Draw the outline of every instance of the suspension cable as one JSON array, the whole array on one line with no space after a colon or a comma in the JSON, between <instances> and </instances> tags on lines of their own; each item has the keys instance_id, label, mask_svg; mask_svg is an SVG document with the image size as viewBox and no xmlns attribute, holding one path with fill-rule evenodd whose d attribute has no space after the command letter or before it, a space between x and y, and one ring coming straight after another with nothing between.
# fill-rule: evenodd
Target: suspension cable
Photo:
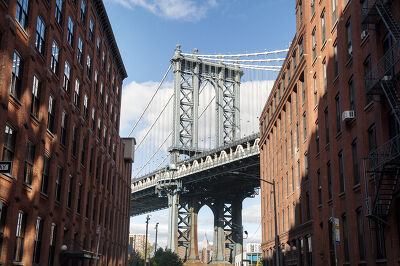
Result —
<instances>
[{"instance_id":1,"label":"suspension cable","mask_svg":"<svg viewBox=\"0 0 400 266\"><path fill-rule=\"evenodd\" d=\"M284 58L264 59L233 59L223 58L225 59L217 58L213 58L203 57L199 56L200 59L203 60L217 61L230 62L268 62L283 61L286 59Z\"/></svg>"},{"instance_id":2,"label":"suspension cable","mask_svg":"<svg viewBox=\"0 0 400 266\"><path fill-rule=\"evenodd\" d=\"M284 50L269 51L254 53L239 54L223 55L204 55L196 54L182 53L182 55L190 56L205 57L237 57L250 56L254 56L270 54L275 54L280 53L287 52L290 50L288 49L282 49Z\"/></svg>"},{"instance_id":3,"label":"suspension cable","mask_svg":"<svg viewBox=\"0 0 400 266\"><path fill-rule=\"evenodd\" d=\"M153 128L156 123L163 113L170 102L174 95L173 93L163 108L160 113L157 117L156 119L151 126L147 131L145 135L139 143L136 148L136 153L137 151L141 145L148 135Z\"/></svg>"},{"instance_id":4,"label":"suspension cable","mask_svg":"<svg viewBox=\"0 0 400 266\"><path fill-rule=\"evenodd\" d=\"M134 125L132 129L128 135L129 138L137 126L140 121L152 102L155 96L158 92L160 88L163 83L169 72L172 67L172 63L171 63L168 68L167 72L164 75L156 90L152 96L150 100L145 108L139 118Z\"/></svg>"},{"instance_id":5,"label":"suspension cable","mask_svg":"<svg viewBox=\"0 0 400 266\"><path fill-rule=\"evenodd\" d=\"M145 167L146 167L153 158L160 150L161 148L166 142L172 134L173 131L171 129L171 131L167 137L163 142L152 155L147 161L140 169L136 174L135 177L136 179L137 177L141 172L144 168Z\"/></svg>"}]
</instances>

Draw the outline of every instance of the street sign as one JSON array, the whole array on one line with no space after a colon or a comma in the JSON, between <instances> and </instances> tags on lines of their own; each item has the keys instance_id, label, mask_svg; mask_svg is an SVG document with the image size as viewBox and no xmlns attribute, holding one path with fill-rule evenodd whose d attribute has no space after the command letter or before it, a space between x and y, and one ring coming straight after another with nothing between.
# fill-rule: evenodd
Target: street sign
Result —
<instances>
[{"instance_id":1,"label":"street sign","mask_svg":"<svg viewBox=\"0 0 400 266\"><path fill-rule=\"evenodd\" d=\"M10 174L11 172L12 166L12 162L8 161L0 161L0 173L5 173Z\"/></svg>"}]
</instances>

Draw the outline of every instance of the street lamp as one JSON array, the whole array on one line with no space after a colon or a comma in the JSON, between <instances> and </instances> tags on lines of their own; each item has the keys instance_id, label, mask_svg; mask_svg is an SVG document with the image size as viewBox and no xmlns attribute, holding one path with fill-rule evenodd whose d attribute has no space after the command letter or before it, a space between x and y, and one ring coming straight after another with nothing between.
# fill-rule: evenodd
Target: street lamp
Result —
<instances>
[{"instance_id":1,"label":"street lamp","mask_svg":"<svg viewBox=\"0 0 400 266\"><path fill-rule=\"evenodd\" d=\"M279 266L280 264L280 256L279 241L279 237L277 227L277 220L276 201L275 185L275 181L273 178L272 182L260 178L260 176L253 175L245 173L237 172L231 172L231 174L241 175L248 176L247 179L257 180L262 181L273 186L274 204L274 213L275 233L275 239L276 261L276 266ZM242 178L247 178L242 176Z\"/></svg>"},{"instance_id":2,"label":"street lamp","mask_svg":"<svg viewBox=\"0 0 400 266\"><path fill-rule=\"evenodd\" d=\"M244 231L244 233L246 236L247 237L243 237L243 226L241 226L242 231L242 235L241 236L242 240L241 243L242 241L241 250L241 266L243 266L243 256L244 250L243 246L244 244L243 239L247 239L248 235L248 232L246 231Z\"/></svg>"},{"instance_id":3,"label":"street lamp","mask_svg":"<svg viewBox=\"0 0 400 266\"><path fill-rule=\"evenodd\" d=\"M150 219L150 215L148 214L146 218L146 226L145 241L145 258L144 256L145 265L147 265L147 242L148 228L148 224Z\"/></svg>"},{"instance_id":4,"label":"street lamp","mask_svg":"<svg viewBox=\"0 0 400 266\"><path fill-rule=\"evenodd\" d=\"M157 239L158 227L159 223L157 221L155 228L156 232L155 239L155 243L154 256L157 250Z\"/></svg>"}]
</instances>

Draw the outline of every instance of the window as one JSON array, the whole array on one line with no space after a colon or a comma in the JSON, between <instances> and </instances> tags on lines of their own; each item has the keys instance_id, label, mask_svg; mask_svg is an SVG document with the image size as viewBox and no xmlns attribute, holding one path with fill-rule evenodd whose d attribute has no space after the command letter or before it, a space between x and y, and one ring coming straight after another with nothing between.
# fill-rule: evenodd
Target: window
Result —
<instances>
[{"instance_id":1,"label":"window","mask_svg":"<svg viewBox=\"0 0 400 266\"><path fill-rule=\"evenodd\" d=\"M302 35L299 39L298 44L299 57L299 61L300 61L302 57L304 52L303 43L303 37Z\"/></svg>"},{"instance_id":2,"label":"window","mask_svg":"<svg viewBox=\"0 0 400 266\"><path fill-rule=\"evenodd\" d=\"M365 260L366 252L365 242L364 227L363 219L362 208L360 207L356 209L357 222L357 226L358 240L358 244L359 258L361 261Z\"/></svg>"},{"instance_id":3,"label":"window","mask_svg":"<svg viewBox=\"0 0 400 266\"><path fill-rule=\"evenodd\" d=\"M43 220L41 217L37 217L35 228L34 248L33 254L33 258L32 262L38 264L40 263L40 256L42 239L43 231Z\"/></svg>"},{"instance_id":4,"label":"window","mask_svg":"<svg viewBox=\"0 0 400 266\"><path fill-rule=\"evenodd\" d=\"M343 157L343 153L341 150L338 154L339 173L339 177L340 193L346 192L345 191L345 183L344 172Z\"/></svg>"},{"instance_id":5,"label":"window","mask_svg":"<svg viewBox=\"0 0 400 266\"><path fill-rule=\"evenodd\" d=\"M3 244L4 238L4 233L6 225L7 209L7 205L0 200L0 262L2 259L2 255L1 257Z\"/></svg>"},{"instance_id":6,"label":"window","mask_svg":"<svg viewBox=\"0 0 400 266\"><path fill-rule=\"evenodd\" d=\"M63 168L59 167L58 166L57 171L56 185L55 190L55 200L58 202L62 201L61 200L61 190L62 182Z\"/></svg>"},{"instance_id":7,"label":"window","mask_svg":"<svg viewBox=\"0 0 400 266\"><path fill-rule=\"evenodd\" d=\"M318 119L316 122L316 134L315 132L316 138L315 136L316 144L316 154L319 154L320 152L320 141L319 132L319 128Z\"/></svg>"},{"instance_id":8,"label":"window","mask_svg":"<svg viewBox=\"0 0 400 266\"><path fill-rule=\"evenodd\" d=\"M376 243L377 255L377 259L385 259L386 257L385 237L384 234L384 228L382 224L377 223L376 226Z\"/></svg>"},{"instance_id":9,"label":"window","mask_svg":"<svg viewBox=\"0 0 400 266\"><path fill-rule=\"evenodd\" d=\"M306 259L307 265L313 265L312 260L312 240L311 235L309 235L305 237L306 247Z\"/></svg>"},{"instance_id":10,"label":"window","mask_svg":"<svg viewBox=\"0 0 400 266\"><path fill-rule=\"evenodd\" d=\"M76 125L73 126L72 137L72 155L76 156L77 154L77 129Z\"/></svg>"},{"instance_id":11,"label":"window","mask_svg":"<svg viewBox=\"0 0 400 266\"><path fill-rule=\"evenodd\" d=\"M64 79L63 86L64 90L68 92L70 87L70 73L71 69L69 64L68 61L65 61L64 74Z\"/></svg>"},{"instance_id":12,"label":"window","mask_svg":"<svg viewBox=\"0 0 400 266\"><path fill-rule=\"evenodd\" d=\"M340 101L340 97L338 93L335 98L335 103L336 115L337 133L341 132L341 118Z\"/></svg>"},{"instance_id":13,"label":"window","mask_svg":"<svg viewBox=\"0 0 400 266\"><path fill-rule=\"evenodd\" d=\"M68 121L68 117L65 110L63 110L61 118L61 135L60 140L61 144L65 146L66 144L66 136L67 132L66 129Z\"/></svg>"},{"instance_id":14,"label":"window","mask_svg":"<svg viewBox=\"0 0 400 266\"><path fill-rule=\"evenodd\" d=\"M55 249L57 233L57 227L55 223L52 223L51 225L50 238L49 255L48 260L48 264L49 266L53 266L54 264Z\"/></svg>"},{"instance_id":15,"label":"window","mask_svg":"<svg viewBox=\"0 0 400 266\"><path fill-rule=\"evenodd\" d=\"M71 208L72 202L72 196L73 182L73 178L70 174L69 179L68 187L67 202L67 207L70 208Z\"/></svg>"},{"instance_id":16,"label":"window","mask_svg":"<svg viewBox=\"0 0 400 266\"><path fill-rule=\"evenodd\" d=\"M30 185L32 184L33 174L33 169L35 150L35 146L29 141L27 142L26 155L24 169L24 183Z\"/></svg>"},{"instance_id":17,"label":"window","mask_svg":"<svg viewBox=\"0 0 400 266\"><path fill-rule=\"evenodd\" d=\"M72 17L68 17L68 27L67 36L67 40L70 46L73 46L74 28L74 23L71 18Z\"/></svg>"},{"instance_id":18,"label":"window","mask_svg":"<svg viewBox=\"0 0 400 266\"><path fill-rule=\"evenodd\" d=\"M103 145L106 146L106 142L107 138L106 139L107 133L107 128L105 125L103 128Z\"/></svg>"},{"instance_id":19,"label":"window","mask_svg":"<svg viewBox=\"0 0 400 266\"><path fill-rule=\"evenodd\" d=\"M368 13L368 0L362 0L360 1L361 11L362 18L363 20L367 11ZM361 27L364 34L363 33L361 34L361 38L362 40L368 36L369 27L368 23L362 23ZM350 0L346 0L346 5L349 1Z\"/></svg>"},{"instance_id":20,"label":"window","mask_svg":"<svg viewBox=\"0 0 400 266\"><path fill-rule=\"evenodd\" d=\"M60 25L62 24L62 2L64 1L60 0L56 0L55 17L56 22Z\"/></svg>"},{"instance_id":21,"label":"window","mask_svg":"<svg viewBox=\"0 0 400 266\"><path fill-rule=\"evenodd\" d=\"M370 82L371 84L372 74L371 70L372 71L370 55L368 55L363 64L364 72L365 88L367 96L366 97L366 105L372 102L373 99L371 94L368 94L370 88L369 87Z\"/></svg>"},{"instance_id":22,"label":"window","mask_svg":"<svg viewBox=\"0 0 400 266\"><path fill-rule=\"evenodd\" d=\"M315 13L315 0L311 0L311 10L313 16Z\"/></svg>"},{"instance_id":23,"label":"window","mask_svg":"<svg viewBox=\"0 0 400 266\"><path fill-rule=\"evenodd\" d=\"M88 117L89 114L87 113L89 112L88 109L88 97L86 93L84 96L84 117L87 121Z\"/></svg>"},{"instance_id":24,"label":"window","mask_svg":"<svg viewBox=\"0 0 400 266\"><path fill-rule=\"evenodd\" d=\"M348 82L349 92L349 99L350 103L349 104L350 110L353 110L356 115L355 100L354 93L354 89L353 78L352 76Z\"/></svg>"},{"instance_id":25,"label":"window","mask_svg":"<svg viewBox=\"0 0 400 266\"><path fill-rule=\"evenodd\" d=\"M338 73L339 75L338 70L339 68L338 63L339 65L338 61L337 48L337 42L336 40L333 47L334 49L334 76L335 78L338 77Z\"/></svg>"},{"instance_id":26,"label":"window","mask_svg":"<svg viewBox=\"0 0 400 266\"><path fill-rule=\"evenodd\" d=\"M86 69L87 77L90 81L91 79L91 59L90 55L87 55L87 59L86 64L87 68Z\"/></svg>"},{"instance_id":27,"label":"window","mask_svg":"<svg viewBox=\"0 0 400 266\"><path fill-rule=\"evenodd\" d=\"M85 166L86 155L87 147L87 143L86 138L84 135L82 142L81 158L81 165L84 166Z\"/></svg>"},{"instance_id":28,"label":"window","mask_svg":"<svg viewBox=\"0 0 400 266\"><path fill-rule=\"evenodd\" d=\"M307 139L307 125L306 118L306 114L304 111L303 116L303 141L306 141Z\"/></svg>"},{"instance_id":29,"label":"window","mask_svg":"<svg viewBox=\"0 0 400 266\"><path fill-rule=\"evenodd\" d=\"M299 126L297 122L296 125L296 148L299 149Z\"/></svg>"},{"instance_id":30,"label":"window","mask_svg":"<svg viewBox=\"0 0 400 266\"><path fill-rule=\"evenodd\" d=\"M92 19L90 19L89 24L89 37L91 41L93 41L94 33L94 24Z\"/></svg>"},{"instance_id":31,"label":"window","mask_svg":"<svg viewBox=\"0 0 400 266\"><path fill-rule=\"evenodd\" d=\"M11 80L10 93L13 96L18 99L20 99L21 95L22 72L22 70L23 62L21 58L21 57L17 51L14 51L13 58L13 63Z\"/></svg>"},{"instance_id":32,"label":"window","mask_svg":"<svg viewBox=\"0 0 400 266\"><path fill-rule=\"evenodd\" d=\"M21 262L23 258L24 241L25 235L26 224L27 216L23 211L19 210L18 215L17 221L16 236L14 252L14 261L17 262Z\"/></svg>"},{"instance_id":33,"label":"window","mask_svg":"<svg viewBox=\"0 0 400 266\"><path fill-rule=\"evenodd\" d=\"M49 98L48 112L48 116L47 129L52 133L54 129L54 125L55 109L55 101L52 95L50 95Z\"/></svg>"},{"instance_id":34,"label":"window","mask_svg":"<svg viewBox=\"0 0 400 266\"><path fill-rule=\"evenodd\" d=\"M357 139L354 139L352 143L352 148L353 166L353 177L354 185L358 185L360 182L359 167L358 158L358 154Z\"/></svg>"},{"instance_id":35,"label":"window","mask_svg":"<svg viewBox=\"0 0 400 266\"><path fill-rule=\"evenodd\" d=\"M337 0L332 0L332 25L335 25L338 19L337 12Z\"/></svg>"},{"instance_id":36,"label":"window","mask_svg":"<svg viewBox=\"0 0 400 266\"><path fill-rule=\"evenodd\" d=\"M102 57L102 69L105 70L105 53L103 50Z\"/></svg>"},{"instance_id":37,"label":"window","mask_svg":"<svg viewBox=\"0 0 400 266\"><path fill-rule=\"evenodd\" d=\"M324 90L324 94L328 93L327 92L327 72L326 59L324 59L322 66L323 64L323 74Z\"/></svg>"},{"instance_id":38,"label":"window","mask_svg":"<svg viewBox=\"0 0 400 266\"><path fill-rule=\"evenodd\" d=\"M47 195L48 191L49 173L50 171L50 158L45 154L43 158L43 166L42 173L41 188L41 192L46 195Z\"/></svg>"},{"instance_id":39,"label":"window","mask_svg":"<svg viewBox=\"0 0 400 266\"><path fill-rule=\"evenodd\" d=\"M328 144L330 140L329 139L329 120L328 109L326 108L324 112L325 124L325 130L326 140L326 144Z\"/></svg>"},{"instance_id":40,"label":"window","mask_svg":"<svg viewBox=\"0 0 400 266\"><path fill-rule=\"evenodd\" d=\"M344 262L347 263L350 261L349 243L348 227L347 223L347 219L346 214L343 214L342 217L343 236L343 240L344 258Z\"/></svg>"},{"instance_id":41,"label":"window","mask_svg":"<svg viewBox=\"0 0 400 266\"><path fill-rule=\"evenodd\" d=\"M37 19L36 37L35 42L35 46L39 53L43 55L44 53L45 35L45 26L43 21L39 15Z\"/></svg>"},{"instance_id":42,"label":"window","mask_svg":"<svg viewBox=\"0 0 400 266\"><path fill-rule=\"evenodd\" d=\"M321 17L321 43L324 44L326 40L326 30L325 13L325 8L322 12Z\"/></svg>"},{"instance_id":43,"label":"window","mask_svg":"<svg viewBox=\"0 0 400 266\"><path fill-rule=\"evenodd\" d=\"M322 183L320 169L317 170L317 174L318 190L318 204L321 205L322 205Z\"/></svg>"},{"instance_id":44,"label":"window","mask_svg":"<svg viewBox=\"0 0 400 266\"><path fill-rule=\"evenodd\" d=\"M100 140L101 134L101 118L98 118L98 131L97 138L99 138Z\"/></svg>"},{"instance_id":45,"label":"window","mask_svg":"<svg viewBox=\"0 0 400 266\"><path fill-rule=\"evenodd\" d=\"M310 220L311 219L311 215L310 200L310 193L308 192L306 192L306 208L307 220Z\"/></svg>"},{"instance_id":46,"label":"window","mask_svg":"<svg viewBox=\"0 0 400 266\"><path fill-rule=\"evenodd\" d=\"M82 37L78 37L77 54L77 59L80 64L83 65L83 42L81 38Z\"/></svg>"},{"instance_id":47,"label":"window","mask_svg":"<svg viewBox=\"0 0 400 266\"><path fill-rule=\"evenodd\" d=\"M313 60L316 60L317 56L317 51L316 47L317 49L316 33L316 28L314 28L312 32L312 46L313 56Z\"/></svg>"},{"instance_id":48,"label":"window","mask_svg":"<svg viewBox=\"0 0 400 266\"><path fill-rule=\"evenodd\" d=\"M297 170L298 184L299 188L301 184L301 175L300 171L301 173L300 168L300 161L297 161Z\"/></svg>"},{"instance_id":49,"label":"window","mask_svg":"<svg viewBox=\"0 0 400 266\"><path fill-rule=\"evenodd\" d=\"M327 171L328 187L328 196L329 198L327 199L331 200L332 198L333 193L332 190L332 180L331 169L331 165L330 161L328 161L327 166Z\"/></svg>"},{"instance_id":50,"label":"window","mask_svg":"<svg viewBox=\"0 0 400 266\"><path fill-rule=\"evenodd\" d=\"M108 103L110 102L108 100L109 96L108 98L108 93L106 93L105 98L105 111L107 114L108 110Z\"/></svg>"},{"instance_id":51,"label":"window","mask_svg":"<svg viewBox=\"0 0 400 266\"><path fill-rule=\"evenodd\" d=\"M31 113L34 117L38 118L40 105L40 82L36 75L34 75L33 78L32 92L31 109Z\"/></svg>"},{"instance_id":52,"label":"window","mask_svg":"<svg viewBox=\"0 0 400 266\"><path fill-rule=\"evenodd\" d=\"M3 150L2 161L9 161L13 162L15 150L16 138L16 131L8 125L6 125L5 130L5 134Z\"/></svg>"},{"instance_id":53,"label":"window","mask_svg":"<svg viewBox=\"0 0 400 266\"><path fill-rule=\"evenodd\" d=\"M346 34L347 52L347 56L349 60L352 56L352 38L351 27L350 18L349 18L345 26Z\"/></svg>"},{"instance_id":54,"label":"window","mask_svg":"<svg viewBox=\"0 0 400 266\"><path fill-rule=\"evenodd\" d=\"M92 108L92 131L95 131L95 108Z\"/></svg>"},{"instance_id":55,"label":"window","mask_svg":"<svg viewBox=\"0 0 400 266\"><path fill-rule=\"evenodd\" d=\"M81 212L81 204L82 190L82 186L80 183L78 186L77 204L77 213L80 214Z\"/></svg>"},{"instance_id":56,"label":"window","mask_svg":"<svg viewBox=\"0 0 400 266\"><path fill-rule=\"evenodd\" d=\"M80 18L84 25L85 22L86 14L86 5L84 0L81 0L81 7L80 14Z\"/></svg>"},{"instance_id":57,"label":"window","mask_svg":"<svg viewBox=\"0 0 400 266\"><path fill-rule=\"evenodd\" d=\"M101 58L100 57L100 38L98 35L97 40L97 57Z\"/></svg>"},{"instance_id":58,"label":"window","mask_svg":"<svg viewBox=\"0 0 400 266\"><path fill-rule=\"evenodd\" d=\"M317 79L316 72L313 77L314 93L314 105L315 107L318 103L318 92L317 83Z\"/></svg>"},{"instance_id":59,"label":"window","mask_svg":"<svg viewBox=\"0 0 400 266\"><path fill-rule=\"evenodd\" d=\"M376 129L375 124L373 124L369 127L368 132L368 136L369 152L373 151L377 147L376 134Z\"/></svg>"},{"instance_id":60,"label":"window","mask_svg":"<svg viewBox=\"0 0 400 266\"><path fill-rule=\"evenodd\" d=\"M100 103L103 104L103 84L101 81L100 88L100 96L99 94L100 99Z\"/></svg>"},{"instance_id":61,"label":"window","mask_svg":"<svg viewBox=\"0 0 400 266\"><path fill-rule=\"evenodd\" d=\"M26 31L27 30L28 22L28 12L29 0L18 0L17 3L16 15L16 19L19 23L22 28Z\"/></svg>"},{"instance_id":62,"label":"window","mask_svg":"<svg viewBox=\"0 0 400 266\"><path fill-rule=\"evenodd\" d=\"M80 108L80 83L78 79L77 78L75 83L74 98L74 103L77 108Z\"/></svg>"},{"instance_id":63,"label":"window","mask_svg":"<svg viewBox=\"0 0 400 266\"><path fill-rule=\"evenodd\" d=\"M110 79L111 73L110 69L111 71L111 67L110 63L108 63L107 70L107 79L109 82Z\"/></svg>"},{"instance_id":64,"label":"window","mask_svg":"<svg viewBox=\"0 0 400 266\"><path fill-rule=\"evenodd\" d=\"M59 49L58 45L56 41L53 41L52 48L51 62L51 66L50 67L53 72L53 73L57 75L58 73L59 63L58 65L59 57Z\"/></svg>"},{"instance_id":65,"label":"window","mask_svg":"<svg viewBox=\"0 0 400 266\"><path fill-rule=\"evenodd\" d=\"M98 87L98 72L99 71L95 70L94 75L94 90L97 95Z\"/></svg>"}]
</instances>

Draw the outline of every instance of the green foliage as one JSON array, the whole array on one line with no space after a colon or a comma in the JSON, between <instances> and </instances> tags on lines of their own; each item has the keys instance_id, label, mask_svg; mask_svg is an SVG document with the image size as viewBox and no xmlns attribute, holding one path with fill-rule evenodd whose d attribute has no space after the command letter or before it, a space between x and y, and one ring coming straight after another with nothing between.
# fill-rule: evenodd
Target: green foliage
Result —
<instances>
[{"instance_id":1,"label":"green foliage","mask_svg":"<svg viewBox=\"0 0 400 266\"><path fill-rule=\"evenodd\" d=\"M162 248L158 248L153 257L151 258L150 263L151 266L183 266L183 262L179 256L175 253L170 250L163 250Z\"/></svg>"},{"instance_id":2,"label":"green foliage","mask_svg":"<svg viewBox=\"0 0 400 266\"><path fill-rule=\"evenodd\" d=\"M144 266L144 260L139 253L134 250L132 254L129 255L128 264L130 266Z\"/></svg>"}]
</instances>

